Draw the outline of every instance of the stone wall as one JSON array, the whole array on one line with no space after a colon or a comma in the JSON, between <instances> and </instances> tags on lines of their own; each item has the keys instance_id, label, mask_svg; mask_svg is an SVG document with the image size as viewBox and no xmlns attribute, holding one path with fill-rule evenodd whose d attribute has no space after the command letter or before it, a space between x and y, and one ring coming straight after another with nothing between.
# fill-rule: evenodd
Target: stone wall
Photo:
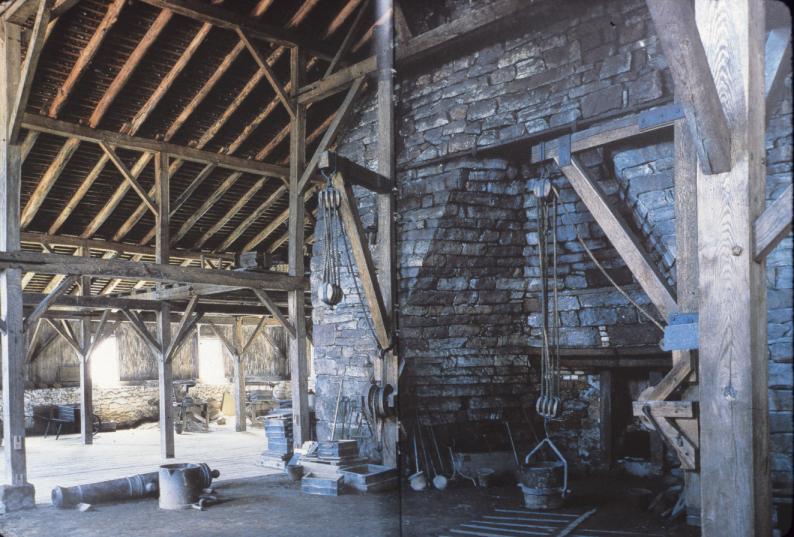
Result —
<instances>
[{"instance_id":1,"label":"stone wall","mask_svg":"<svg viewBox=\"0 0 794 537\"><path fill-rule=\"evenodd\" d=\"M122 386L110 388L94 388L93 393L94 413L104 422L115 422L119 428L133 427L143 422L159 420L159 399L157 381L148 381L138 385ZM25 390L25 409L26 429L37 427L34 415L41 406L63 404L80 404L80 390L76 387L67 387L63 388L50 388ZM231 393L231 385L198 384L189 391L194 398L205 400L220 406L225 391ZM3 404L0 400L0 412Z\"/></svg>"},{"instance_id":2,"label":"stone wall","mask_svg":"<svg viewBox=\"0 0 794 537\"><path fill-rule=\"evenodd\" d=\"M536 21L456 49L401 74L397 91L398 153L398 289L400 352L407 365L401 383L402 401L424 409L440 422L458 423L497 418L535 400L539 338L537 242L534 199L529 195L528 181L547 173L560 193L558 281L563 346L578 348L657 346L662 333L612 287L583 250L577 236L585 242L610 275L642 307L655 316L654 308L568 183L555 167L527 167L526 144L495 157L477 156L474 151L559 126L574 126L577 121L618 116L673 99L671 80L644 3L639 0L613 0L594 3L567 2L553 19ZM582 153L580 159L632 227L672 287L675 283L675 218L673 188L672 132ZM342 371L348 371L343 395L355 397L367 386L378 351L349 273L343 273L344 302L332 311L313 297L319 438L328 431ZM769 257L770 396L772 403L772 466L776 484L791 482L791 400L792 368L791 241L789 237ZM791 182L791 91L768 127L769 200ZM344 134L338 148L343 155L374 169L378 160L372 95L358 107L358 122ZM595 438L598 420L591 413L599 396L590 377L570 395L570 430L558 431L573 454L575 440ZM418 32L457 16L473 2L449 0L415 9L411 26ZM356 190L366 227L374 223L373 195ZM317 289L323 240L316 241L312 254L312 283ZM596 467L598 457L573 457L576 465ZM320 220L315 237L322 237Z\"/></svg>"}]
</instances>

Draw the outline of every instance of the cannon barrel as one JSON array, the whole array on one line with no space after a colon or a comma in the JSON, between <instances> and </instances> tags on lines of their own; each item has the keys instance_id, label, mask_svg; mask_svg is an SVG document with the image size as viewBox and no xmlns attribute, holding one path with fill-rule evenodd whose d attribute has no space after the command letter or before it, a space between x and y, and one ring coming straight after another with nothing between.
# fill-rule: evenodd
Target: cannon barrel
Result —
<instances>
[{"instance_id":1,"label":"cannon barrel","mask_svg":"<svg viewBox=\"0 0 794 537\"><path fill-rule=\"evenodd\" d=\"M57 486L53 488L51 495L52 504L57 507L73 507L80 503L95 504L158 496L159 490L159 472L150 472L112 480L69 487ZM202 469L199 473L202 488L209 487L213 479L220 475L218 470L210 470L207 464L203 463L197 465Z\"/></svg>"}]
</instances>

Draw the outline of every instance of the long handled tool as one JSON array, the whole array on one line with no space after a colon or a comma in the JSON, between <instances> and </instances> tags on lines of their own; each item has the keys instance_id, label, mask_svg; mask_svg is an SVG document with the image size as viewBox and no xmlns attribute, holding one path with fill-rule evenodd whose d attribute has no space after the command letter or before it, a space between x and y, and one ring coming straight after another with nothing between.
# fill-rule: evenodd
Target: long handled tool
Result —
<instances>
[{"instance_id":1,"label":"long handled tool","mask_svg":"<svg viewBox=\"0 0 794 537\"><path fill-rule=\"evenodd\" d=\"M346 370L347 364L345 364L343 368L342 377L340 383L336 401L333 423L332 422L331 436L330 440L333 441L335 440L335 434L340 404L343 387L346 374Z\"/></svg>"},{"instance_id":2,"label":"long handled tool","mask_svg":"<svg viewBox=\"0 0 794 537\"><path fill-rule=\"evenodd\" d=\"M427 483L423 473L420 468L420 461L418 451L416 435L414 433L413 442L413 448L416 472L412 475L409 478L410 485L413 490L420 491L426 489Z\"/></svg>"}]
</instances>

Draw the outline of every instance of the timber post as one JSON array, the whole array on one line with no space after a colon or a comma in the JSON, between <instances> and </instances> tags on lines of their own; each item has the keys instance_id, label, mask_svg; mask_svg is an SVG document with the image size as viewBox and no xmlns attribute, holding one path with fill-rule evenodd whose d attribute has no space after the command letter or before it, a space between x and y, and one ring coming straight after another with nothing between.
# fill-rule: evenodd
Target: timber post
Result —
<instances>
[{"instance_id":1,"label":"timber post","mask_svg":"<svg viewBox=\"0 0 794 537\"><path fill-rule=\"evenodd\" d=\"M27 482L25 438L24 393L25 385L24 368L26 352L23 328L22 279L21 271L17 268L6 268L0 271L0 312L5 329L0 331L0 353L2 357L2 378L4 455L6 474L6 484L0 485L0 514L10 511L34 506L34 487ZM0 19L0 133L0 251L20 250L20 219L21 150L19 145L11 144L9 128L9 115L19 82L20 73L21 27Z\"/></svg>"}]
</instances>

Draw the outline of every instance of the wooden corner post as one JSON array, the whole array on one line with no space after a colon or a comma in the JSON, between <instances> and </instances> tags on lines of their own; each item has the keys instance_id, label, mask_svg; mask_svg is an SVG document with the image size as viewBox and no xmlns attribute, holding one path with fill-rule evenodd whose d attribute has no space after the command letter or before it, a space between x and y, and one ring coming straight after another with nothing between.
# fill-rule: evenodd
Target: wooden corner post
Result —
<instances>
[{"instance_id":1,"label":"wooden corner post","mask_svg":"<svg viewBox=\"0 0 794 537\"><path fill-rule=\"evenodd\" d=\"M694 0L697 26L725 115L731 140L730 171L707 175L699 165L697 183L699 290L699 370L701 421L701 446L702 536L707 537L771 536L771 494L769 452L767 313L764 262L755 262L753 252L753 223L764 209L765 189L765 117L764 62L765 8L763 0Z\"/></svg>"},{"instance_id":2,"label":"wooden corner post","mask_svg":"<svg viewBox=\"0 0 794 537\"><path fill-rule=\"evenodd\" d=\"M27 484L25 441L24 392L25 385L24 368L26 353L23 326L22 277L20 268L6 268L0 271L0 312L5 330L0 330L0 353L2 357L2 379L4 455L7 484L0 486L0 513L34 505L33 485ZM10 143L9 122L9 113L19 85L21 60L20 47L21 31L20 27L0 19L0 251L15 251L20 249L20 219L21 147Z\"/></svg>"},{"instance_id":3,"label":"wooden corner post","mask_svg":"<svg viewBox=\"0 0 794 537\"><path fill-rule=\"evenodd\" d=\"M377 19L383 21L376 29L376 52L378 72L377 100L378 140L378 171L395 185L394 144L394 110L393 101L394 91L393 70L394 60L393 37L393 17L385 13L377 13ZM377 204L378 210L378 245L377 258L378 278L390 333L395 334L394 304L395 300L395 250L394 197L392 192L378 194ZM384 424L383 437L383 464L392 467L397 466L398 426L397 418L388 418ZM394 398L398 390L398 356L396 350L392 349L384 355L379 374L380 379L384 385L389 384L394 388ZM387 2L377 2L377 9L393 13L392 1Z\"/></svg>"},{"instance_id":4,"label":"wooden corner post","mask_svg":"<svg viewBox=\"0 0 794 537\"><path fill-rule=\"evenodd\" d=\"M172 405L173 385L172 363L167 354L171 339L170 315L171 311L170 305L167 301L163 301L160 309L157 313L157 324L160 341L160 350L157 357L158 367L160 440L161 457L166 459L175 457L174 438L173 409ZM168 169L168 156L164 153L160 152L155 155L155 183L157 212L156 217L156 243L155 262L159 264L168 264L169 260L170 240L170 181Z\"/></svg>"},{"instance_id":5,"label":"wooden corner post","mask_svg":"<svg viewBox=\"0 0 794 537\"><path fill-rule=\"evenodd\" d=\"M304 198L299 186L305 164L306 152L306 105L297 102L297 89L301 87L301 77L304 59L302 51L296 46L290 49L290 64L292 96L295 103L295 113L291 120L290 141L290 175L289 188L288 253L289 275L297 277L304 277ZM308 365L305 317L304 288L288 291L288 314L295 331L289 342L289 356L291 367L293 434L295 447L299 447L310 438L310 428L307 379Z\"/></svg>"}]
</instances>

